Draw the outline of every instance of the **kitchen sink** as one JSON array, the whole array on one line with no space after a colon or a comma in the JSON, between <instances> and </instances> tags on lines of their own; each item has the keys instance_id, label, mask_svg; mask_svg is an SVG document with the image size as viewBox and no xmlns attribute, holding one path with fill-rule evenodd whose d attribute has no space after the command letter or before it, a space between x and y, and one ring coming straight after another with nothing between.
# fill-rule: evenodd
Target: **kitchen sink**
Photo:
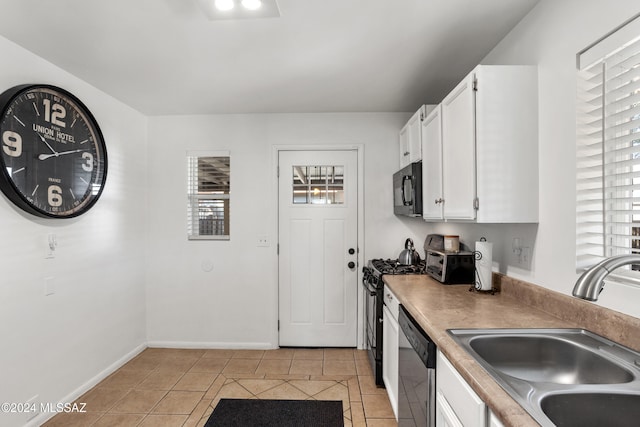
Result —
<instances>
[{"instance_id":1,"label":"kitchen sink","mask_svg":"<svg viewBox=\"0 0 640 427\"><path fill-rule=\"evenodd\" d=\"M640 354L598 335L582 329L451 329L448 333L519 403L543 426L569 426L634 425L640 417ZM624 420L635 420L629 424Z\"/></svg>"},{"instance_id":2,"label":"kitchen sink","mask_svg":"<svg viewBox=\"0 0 640 427\"><path fill-rule=\"evenodd\" d=\"M605 358L582 343L578 343L564 337L554 335L518 334L507 334L503 335L487 335L475 337L469 340L469 346L488 364L493 368L507 375L531 382L548 382L562 384L606 384L631 382L634 378L633 374L613 361Z\"/></svg>"},{"instance_id":3,"label":"kitchen sink","mask_svg":"<svg viewBox=\"0 0 640 427\"><path fill-rule=\"evenodd\" d=\"M566 394L555 394L544 397L541 401L541 409L551 421L558 426L575 427L629 426L637 425L640 420L640 394L602 393L568 393Z\"/></svg>"}]
</instances>

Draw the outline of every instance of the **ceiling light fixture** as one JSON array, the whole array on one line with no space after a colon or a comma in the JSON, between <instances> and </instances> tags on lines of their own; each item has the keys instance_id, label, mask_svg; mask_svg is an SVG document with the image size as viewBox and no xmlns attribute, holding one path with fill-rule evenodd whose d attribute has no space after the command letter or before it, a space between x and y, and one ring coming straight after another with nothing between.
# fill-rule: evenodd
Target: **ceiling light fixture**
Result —
<instances>
[{"instance_id":1,"label":"ceiling light fixture","mask_svg":"<svg viewBox=\"0 0 640 427\"><path fill-rule=\"evenodd\" d=\"M241 1L243 7L249 10L255 10L259 9L262 5L262 4L261 0L242 0L242 3Z\"/></svg>"},{"instance_id":2,"label":"ceiling light fixture","mask_svg":"<svg viewBox=\"0 0 640 427\"><path fill-rule=\"evenodd\" d=\"M215 0L215 6L218 10L223 11L227 11L233 9L235 5L233 0Z\"/></svg>"},{"instance_id":3,"label":"ceiling light fixture","mask_svg":"<svg viewBox=\"0 0 640 427\"><path fill-rule=\"evenodd\" d=\"M277 0L197 0L200 7L210 20L242 20L249 19L272 18L280 17L280 12L277 4Z\"/></svg>"}]
</instances>

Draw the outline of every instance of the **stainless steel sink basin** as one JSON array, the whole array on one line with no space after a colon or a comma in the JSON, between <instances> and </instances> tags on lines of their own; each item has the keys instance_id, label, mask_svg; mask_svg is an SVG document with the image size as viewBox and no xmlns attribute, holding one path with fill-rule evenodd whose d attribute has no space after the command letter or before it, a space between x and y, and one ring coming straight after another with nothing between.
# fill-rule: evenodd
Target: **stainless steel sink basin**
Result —
<instances>
[{"instance_id":1,"label":"stainless steel sink basin","mask_svg":"<svg viewBox=\"0 0 640 427\"><path fill-rule=\"evenodd\" d=\"M574 427L630 426L638 425L640 421L640 394L602 393L569 393L567 394L555 394L544 397L541 401L541 409L553 423L559 426Z\"/></svg>"},{"instance_id":2,"label":"stainless steel sink basin","mask_svg":"<svg viewBox=\"0 0 640 427\"><path fill-rule=\"evenodd\" d=\"M578 329L455 329L447 331L495 380L543 426L569 426L636 425L640 419L640 354L586 330Z\"/></svg>"},{"instance_id":3,"label":"stainless steel sink basin","mask_svg":"<svg viewBox=\"0 0 640 427\"><path fill-rule=\"evenodd\" d=\"M632 381L634 377L630 372L604 357L582 343L578 343L561 336L554 335L518 334L506 334L504 335L487 335L475 337L469 340L469 346L493 368L507 375L533 382L548 382L562 384L601 384L624 383Z\"/></svg>"}]
</instances>

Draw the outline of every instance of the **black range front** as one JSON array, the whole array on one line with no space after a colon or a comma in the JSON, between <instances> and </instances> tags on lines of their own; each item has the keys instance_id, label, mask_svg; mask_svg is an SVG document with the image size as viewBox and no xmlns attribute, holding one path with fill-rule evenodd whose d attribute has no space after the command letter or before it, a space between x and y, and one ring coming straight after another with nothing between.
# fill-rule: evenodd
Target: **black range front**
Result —
<instances>
[{"instance_id":1,"label":"black range front","mask_svg":"<svg viewBox=\"0 0 640 427\"><path fill-rule=\"evenodd\" d=\"M365 295L364 313L365 343L377 386L384 386L382 376L382 362L383 356L382 352L383 322L383 296L384 284L381 276L388 274L425 274L425 262L421 261L418 265L405 265L399 264L397 260L372 259L368 262L367 266L363 268L363 284Z\"/></svg>"}]
</instances>

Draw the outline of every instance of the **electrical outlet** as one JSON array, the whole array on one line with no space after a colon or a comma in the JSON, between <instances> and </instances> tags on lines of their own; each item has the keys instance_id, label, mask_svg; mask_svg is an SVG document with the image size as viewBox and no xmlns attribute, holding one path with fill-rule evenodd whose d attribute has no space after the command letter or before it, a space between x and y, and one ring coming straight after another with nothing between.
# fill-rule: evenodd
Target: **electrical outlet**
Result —
<instances>
[{"instance_id":1,"label":"electrical outlet","mask_svg":"<svg viewBox=\"0 0 640 427\"><path fill-rule=\"evenodd\" d=\"M270 240L268 235L259 235L257 238L257 246L260 247L269 247L270 245Z\"/></svg>"}]
</instances>

